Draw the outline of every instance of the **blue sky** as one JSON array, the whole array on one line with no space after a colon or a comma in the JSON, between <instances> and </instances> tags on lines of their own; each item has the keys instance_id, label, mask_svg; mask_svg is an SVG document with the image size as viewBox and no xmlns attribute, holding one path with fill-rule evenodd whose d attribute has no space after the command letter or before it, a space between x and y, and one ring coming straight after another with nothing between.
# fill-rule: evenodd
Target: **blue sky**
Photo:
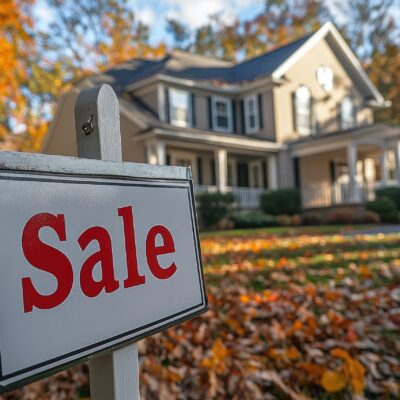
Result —
<instances>
[{"instance_id":1,"label":"blue sky","mask_svg":"<svg viewBox=\"0 0 400 400\"><path fill-rule=\"evenodd\" d=\"M264 0L129 0L136 15L141 21L150 27L151 37L151 42L155 44L161 41L170 43L169 38L166 32L166 20L169 18L175 18L180 21L185 23L193 28L199 27L208 21L210 15L218 14L228 22L237 16L244 20L253 17L261 12L264 7ZM52 19L51 11L46 7L44 0L37 0L37 4L35 7L35 13L42 26L46 26ZM337 2L330 0L324 0L329 9L336 19L345 20L346 16L340 15L337 9ZM395 4L392 9L394 17L400 19L400 0L395 0Z\"/></svg>"}]
</instances>

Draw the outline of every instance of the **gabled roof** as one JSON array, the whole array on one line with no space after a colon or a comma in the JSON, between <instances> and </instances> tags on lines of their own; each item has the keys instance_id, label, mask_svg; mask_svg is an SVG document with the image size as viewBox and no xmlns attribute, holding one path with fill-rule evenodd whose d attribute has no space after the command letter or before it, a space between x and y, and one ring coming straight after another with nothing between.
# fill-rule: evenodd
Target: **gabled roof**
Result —
<instances>
[{"instance_id":1,"label":"gabled roof","mask_svg":"<svg viewBox=\"0 0 400 400\"><path fill-rule=\"evenodd\" d=\"M135 59L118 66L90 79L94 84L107 83L113 86L117 93L130 90L140 82L152 77L162 77L189 80L193 82L206 83L217 86L242 85L246 83L255 81L260 78L269 77L273 80L280 80L288 70L316 44L324 38L356 84L365 98L378 105L385 105L385 100L367 76L357 58L335 27L331 22L328 22L315 32L304 36L294 41L254 58L238 63L223 61L179 51L173 51L161 60L151 60Z\"/></svg>"}]
</instances>

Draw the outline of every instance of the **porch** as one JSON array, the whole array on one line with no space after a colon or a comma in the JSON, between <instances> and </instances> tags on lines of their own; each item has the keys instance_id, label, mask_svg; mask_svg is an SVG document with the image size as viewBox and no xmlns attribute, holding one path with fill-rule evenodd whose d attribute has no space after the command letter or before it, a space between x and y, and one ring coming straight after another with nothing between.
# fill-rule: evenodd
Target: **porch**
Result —
<instances>
[{"instance_id":1,"label":"porch","mask_svg":"<svg viewBox=\"0 0 400 400\"><path fill-rule=\"evenodd\" d=\"M294 173L296 184L301 189L302 201L304 209L327 207L343 204L362 204L374 199L376 188L392 186L400 186L400 133L398 129L378 125L359 129L344 136L335 135L318 138L314 137L312 142L295 144L292 149L295 169Z\"/></svg>"},{"instance_id":2,"label":"porch","mask_svg":"<svg viewBox=\"0 0 400 400\"><path fill-rule=\"evenodd\" d=\"M173 137L152 139L146 143L147 161L152 164L161 164L191 167L195 193L213 192L232 193L237 207L247 209L255 209L260 207L260 195L266 190L273 190L278 188L278 152L282 146L272 142L253 138L237 137L230 136L225 147L198 140L194 141L173 140ZM218 135L218 140L224 139L224 136ZM206 135L202 132L201 139L205 139Z\"/></svg>"}]
</instances>

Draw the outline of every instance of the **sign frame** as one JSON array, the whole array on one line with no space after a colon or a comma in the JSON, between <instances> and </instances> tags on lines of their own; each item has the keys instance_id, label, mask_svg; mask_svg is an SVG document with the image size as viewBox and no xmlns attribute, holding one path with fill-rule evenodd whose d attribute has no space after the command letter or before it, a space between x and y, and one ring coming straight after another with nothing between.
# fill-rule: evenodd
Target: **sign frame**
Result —
<instances>
[{"instance_id":1,"label":"sign frame","mask_svg":"<svg viewBox=\"0 0 400 400\"><path fill-rule=\"evenodd\" d=\"M10 152L1 152L0 157L0 174L23 175L27 177L34 175L47 179L54 177L67 180L71 178L107 179L112 186L112 180L131 182L171 183L175 182L188 183L191 203L190 208L192 218L196 255L197 266L199 271L202 299L201 308L180 318L172 320L168 317L167 322L143 333L129 335L129 337L96 351L98 343L92 346L93 350L90 354L76 357L71 361L61 362L56 366L42 372L35 373L27 377L6 385L0 385L0 393L14 389L67 368L85 360L89 360L124 347L143 338L166 329L179 323L200 315L208 309L208 305L203 272L195 204L194 199L192 176L190 168L152 165L144 164L95 160L72 157ZM0 351L0 382L4 379L1 369L1 348ZM110 338L101 342L116 341ZM42 366L55 363L49 361ZM83 352L77 350L77 355Z\"/></svg>"}]
</instances>

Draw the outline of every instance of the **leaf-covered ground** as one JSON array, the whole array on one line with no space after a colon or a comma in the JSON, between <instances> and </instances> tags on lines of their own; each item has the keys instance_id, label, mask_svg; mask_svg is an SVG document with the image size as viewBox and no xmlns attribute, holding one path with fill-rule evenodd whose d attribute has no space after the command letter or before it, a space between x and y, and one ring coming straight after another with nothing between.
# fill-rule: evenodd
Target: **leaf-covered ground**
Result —
<instances>
[{"instance_id":1,"label":"leaf-covered ground","mask_svg":"<svg viewBox=\"0 0 400 400\"><path fill-rule=\"evenodd\" d=\"M141 387L143 399L235 399L239 400L276 399L400 399L400 235L345 236L341 235L272 235L259 232L257 234L203 237L202 249L210 310L201 317L140 342L141 360ZM3 396L6 400L67 399L89 397L87 367L83 365Z\"/></svg>"}]
</instances>

